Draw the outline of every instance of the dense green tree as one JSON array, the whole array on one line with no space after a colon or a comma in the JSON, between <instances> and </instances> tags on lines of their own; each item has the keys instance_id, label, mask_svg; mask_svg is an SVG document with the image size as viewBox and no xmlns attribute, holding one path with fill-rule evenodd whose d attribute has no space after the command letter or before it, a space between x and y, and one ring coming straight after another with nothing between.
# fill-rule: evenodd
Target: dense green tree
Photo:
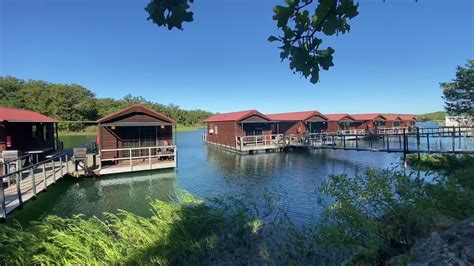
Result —
<instances>
[{"instance_id":1,"label":"dense green tree","mask_svg":"<svg viewBox=\"0 0 474 266\"><path fill-rule=\"evenodd\" d=\"M280 32L279 36L269 36L269 42L279 42L280 56L281 60L288 60L290 68L294 73L298 73L306 78L310 77L310 82L315 83L319 82L319 73L320 69L328 70L333 64L333 55L335 51L332 47L323 47L322 36L331 36L335 34L344 34L350 30L349 20L358 15L358 5L352 0L285 0L285 5L278 5L274 7L274 19ZM193 14L190 10L190 6L195 0L152 0L145 8L149 15L148 19L160 26L166 27L170 30L174 28L182 30L182 22L193 22Z\"/></svg>"},{"instance_id":2,"label":"dense green tree","mask_svg":"<svg viewBox=\"0 0 474 266\"><path fill-rule=\"evenodd\" d=\"M30 80L26 81L12 77L0 77L0 106L7 106L32 110L58 119L62 121L94 121L99 118L112 113L136 103L143 104L174 119L178 124L187 125L200 125L204 119L212 115L212 113L201 110L183 110L178 106L173 104L165 105L148 101L144 97L128 94L121 99L103 98L96 98L94 94L88 89L76 84L58 84L42 81ZM68 130L78 130L84 126L80 123L60 125Z\"/></svg>"},{"instance_id":3,"label":"dense green tree","mask_svg":"<svg viewBox=\"0 0 474 266\"><path fill-rule=\"evenodd\" d=\"M449 114L453 115L468 116L474 116L474 60L469 60L468 63L464 67L460 66L457 67L456 78L451 82L446 82L440 84L443 91L443 97L445 101L445 107Z\"/></svg>"}]
</instances>

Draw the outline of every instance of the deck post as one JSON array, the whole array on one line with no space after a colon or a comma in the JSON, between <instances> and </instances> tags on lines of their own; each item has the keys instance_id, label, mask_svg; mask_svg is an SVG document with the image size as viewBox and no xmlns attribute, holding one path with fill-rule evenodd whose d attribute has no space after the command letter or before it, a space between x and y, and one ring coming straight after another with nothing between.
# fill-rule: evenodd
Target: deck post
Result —
<instances>
[{"instance_id":1,"label":"deck post","mask_svg":"<svg viewBox=\"0 0 474 266\"><path fill-rule=\"evenodd\" d=\"M46 163L45 163L43 164L42 165L43 181L44 186L44 190L47 190L47 182L46 167Z\"/></svg>"},{"instance_id":2,"label":"deck post","mask_svg":"<svg viewBox=\"0 0 474 266\"><path fill-rule=\"evenodd\" d=\"M56 175L55 166L55 162L53 158L52 163L53 178L53 183L57 182L56 181Z\"/></svg>"},{"instance_id":3,"label":"deck post","mask_svg":"<svg viewBox=\"0 0 474 266\"><path fill-rule=\"evenodd\" d=\"M19 204L20 209L23 205L21 190L21 171L18 171L16 175L16 182L17 196L19 203Z\"/></svg>"},{"instance_id":4,"label":"deck post","mask_svg":"<svg viewBox=\"0 0 474 266\"><path fill-rule=\"evenodd\" d=\"M452 152L455 153L455 131L456 131L454 126L453 125L452 138Z\"/></svg>"},{"instance_id":5,"label":"deck post","mask_svg":"<svg viewBox=\"0 0 474 266\"><path fill-rule=\"evenodd\" d=\"M3 170L4 176L8 175L10 171L9 172L10 168L10 163L8 162L4 162L3 166ZM8 187L12 186L11 185L11 178L9 175L7 178ZM3 181L2 184L3 186Z\"/></svg>"},{"instance_id":6,"label":"deck post","mask_svg":"<svg viewBox=\"0 0 474 266\"><path fill-rule=\"evenodd\" d=\"M69 159L68 154L65 154L66 168L67 175L68 174L70 174L69 169Z\"/></svg>"},{"instance_id":7,"label":"deck post","mask_svg":"<svg viewBox=\"0 0 474 266\"><path fill-rule=\"evenodd\" d=\"M151 156L151 147L149 147L148 154L149 159L148 157L149 160L149 169L152 169Z\"/></svg>"},{"instance_id":8,"label":"deck post","mask_svg":"<svg viewBox=\"0 0 474 266\"><path fill-rule=\"evenodd\" d=\"M62 156L59 157L60 163L60 178L62 178L64 174L63 171L63 166L64 168Z\"/></svg>"},{"instance_id":9,"label":"deck post","mask_svg":"<svg viewBox=\"0 0 474 266\"><path fill-rule=\"evenodd\" d=\"M406 130L404 127L403 132L403 149L404 157L405 159L406 155L408 149L407 144Z\"/></svg>"},{"instance_id":10,"label":"deck post","mask_svg":"<svg viewBox=\"0 0 474 266\"><path fill-rule=\"evenodd\" d=\"M32 185L32 189L33 197L35 198L37 193L36 192L36 184L34 171L33 167L31 167L29 173L30 171Z\"/></svg>"},{"instance_id":11,"label":"deck post","mask_svg":"<svg viewBox=\"0 0 474 266\"><path fill-rule=\"evenodd\" d=\"M390 135L387 135L387 152L390 152L390 144L389 143L390 139Z\"/></svg>"},{"instance_id":12,"label":"deck post","mask_svg":"<svg viewBox=\"0 0 474 266\"><path fill-rule=\"evenodd\" d=\"M130 167L130 171L133 171L132 156L132 149L129 149L129 153Z\"/></svg>"},{"instance_id":13,"label":"deck post","mask_svg":"<svg viewBox=\"0 0 474 266\"><path fill-rule=\"evenodd\" d=\"M4 185L2 180L0 183L0 197L1 195L0 202L0 220L5 220L6 218L6 205L5 200ZM9 176L8 178L10 178Z\"/></svg>"},{"instance_id":14,"label":"deck post","mask_svg":"<svg viewBox=\"0 0 474 266\"><path fill-rule=\"evenodd\" d=\"M427 135L426 134L427 138L427 148L429 154L430 152L430 146L429 133L426 133Z\"/></svg>"},{"instance_id":15,"label":"deck post","mask_svg":"<svg viewBox=\"0 0 474 266\"><path fill-rule=\"evenodd\" d=\"M358 135L356 135L356 148L357 150L359 145L358 144Z\"/></svg>"},{"instance_id":16,"label":"deck post","mask_svg":"<svg viewBox=\"0 0 474 266\"><path fill-rule=\"evenodd\" d=\"M20 181L22 181L22 176L21 169L22 171L21 161L19 158L16 162L16 171L20 171Z\"/></svg>"},{"instance_id":17,"label":"deck post","mask_svg":"<svg viewBox=\"0 0 474 266\"><path fill-rule=\"evenodd\" d=\"M420 132L419 127L416 127L417 137L417 150L418 160L420 160Z\"/></svg>"},{"instance_id":18,"label":"deck post","mask_svg":"<svg viewBox=\"0 0 474 266\"><path fill-rule=\"evenodd\" d=\"M344 151L346 148L346 139L344 134L343 136L343 145Z\"/></svg>"},{"instance_id":19,"label":"deck post","mask_svg":"<svg viewBox=\"0 0 474 266\"><path fill-rule=\"evenodd\" d=\"M399 141L399 149L402 150L402 145L401 136L399 133L398 137Z\"/></svg>"}]
</instances>

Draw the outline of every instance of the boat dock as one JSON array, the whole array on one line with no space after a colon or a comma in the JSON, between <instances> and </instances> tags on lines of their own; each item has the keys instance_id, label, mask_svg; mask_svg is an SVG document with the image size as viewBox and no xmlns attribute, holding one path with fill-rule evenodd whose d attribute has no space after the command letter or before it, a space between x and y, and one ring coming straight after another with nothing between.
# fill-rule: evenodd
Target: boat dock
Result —
<instances>
[{"instance_id":1,"label":"boat dock","mask_svg":"<svg viewBox=\"0 0 474 266\"><path fill-rule=\"evenodd\" d=\"M289 134L287 135L283 134L264 136L236 137L236 143L240 144L233 146L227 145L223 145L209 141L206 134L203 135L203 141L212 144L240 153L251 153L257 150L274 151L276 146L280 149L289 149L296 148L346 150L397 153L409 154L412 153L422 153L465 154L474 153L474 127L453 127L421 128L415 127L410 130L407 128L394 128L379 131L377 134L369 133L363 130L340 131L333 133L312 133L299 135Z\"/></svg>"},{"instance_id":2,"label":"boat dock","mask_svg":"<svg viewBox=\"0 0 474 266\"><path fill-rule=\"evenodd\" d=\"M31 161L32 155L23 156L13 161L4 162L1 165L4 170L4 175L0 177L2 181L0 184L0 219L6 219L7 215L16 209L21 209L25 202L36 198L39 193L47 190L49 186L53 185L59 180L67 176L77 177L91 174L94 167L94 155L90 154L83 162L87 164L81 164L73 157L68 154L63 152L54 155L41 162L39 162L22 167L23 161Z\"/></svg>"}]
</instances>

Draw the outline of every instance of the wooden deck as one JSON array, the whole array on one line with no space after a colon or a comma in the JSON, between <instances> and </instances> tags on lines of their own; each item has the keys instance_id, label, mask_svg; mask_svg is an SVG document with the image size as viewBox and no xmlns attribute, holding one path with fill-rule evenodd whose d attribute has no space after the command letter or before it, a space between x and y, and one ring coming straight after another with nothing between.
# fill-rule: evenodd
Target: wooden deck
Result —
<instances>
[{"instance_id":1,"label":"wooden deck","mask_svg":"<svg viewBox=\"0 0 474 266\"><path fill-rule=\"evenodd\" d=\"M118 163L114 164L104 165L98 170L95 172L99 175L104 175L129 172L160 169L172 168L176 168L176 160L172 159L173 160L162 160L158 158L152 158L151 161L148 159L134 159L131 164L130 161L122 161Z\"/></svg>"},{"instance_id":2,"label":"wooden deck","mask_svg":"<svg viewBox=\"0 0 474 266\"><path fill-rule=\"evenodd\" d=\"M54 171L51 162L49 165L45 166L45 170L43 173L42 169L35 169L32 177L30 170L21 173L22 179L19 183L20 184L19 188L21 192L21 203L18 194L18 187L16 183L12 182L11 186L4 189L5 202L6 214L8 214L14 210L20 207L25 202L31 199L36 198L37 194L43 191L47 190L47 187L53 184L58 180L64 177L68 167L65 163L61 166L57 165L55 166ZM69 166L72 170L72 163L69 162ZM34 185L32 184L34 179Z\"/></svg>"},{"instance_id":3,"label":"wooden deck","mask_svg":"<svg viewBox=\"0 0 474 266\"><path fill-rule=\"evenodd\" d=\"M21 170L22 160L13 161L8 163L9 167L5 168L13 171L0 177L0 219L5 219L7 215L16 209L22 207L24 203L32 199L36 198L37 194L43 191L46 191L48 187L65 176L74 172L74 165L67 153L60 153L42 162L30 165L22 169Z\"/></svg>"},{"instance_id":4,"label":"wooden deck","mask_svg":"<svg viewBox=\"0 0 474 266\"><path fill-rule=\"evenodd\" d=\"M104 175L139 171L160 169L175 168L177 167L177 148L173 145L169 145L165 146L141 147L132 148L110 149L102 149L100 154L113 152L119 157L108 158L104 158L100 155L100 167L94 172L99 175Z\"/></svg>"}]
</instances>

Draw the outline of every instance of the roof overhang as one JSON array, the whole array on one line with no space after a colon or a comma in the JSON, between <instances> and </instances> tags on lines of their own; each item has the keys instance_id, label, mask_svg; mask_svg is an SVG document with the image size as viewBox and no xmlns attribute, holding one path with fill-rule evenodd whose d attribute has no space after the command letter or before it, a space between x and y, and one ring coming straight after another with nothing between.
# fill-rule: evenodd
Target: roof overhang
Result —
<instances>
[{"instance_id":1,"label":"roof overhang","mask_svg":"<svg viewBox=\"0 0 474 266\"><path fill-rule=\"evenodd\" d=\"M104 127L110 126L129 127L151 126L172 126L175 124L164 122L119 122L115 123L103 123L98 125Z\"/></svg>"},{"instance_id":2,"label":"roof overhang","mask_svg":"<svg viewBox=\"0 0 474 266\"><path fill-rule=\"evenodd\" d=\"M325 117L321 115L315 114L317 115L313 115L308 118L303 121L305 122L325 122L329 120Z\"/></svg>"},{"instance_id":3,"label":"roof overhang","mask_svg":"<svg viewBox=\"0 0 474 266\"><path fill-rule=\"evenodd\" d=\"M5 123L43 123L41 124L46 123L58 123L58 121L45 121L29 120L2 120L4 121L0 121L0 122Z\"/></svg>"}]
</instances>

